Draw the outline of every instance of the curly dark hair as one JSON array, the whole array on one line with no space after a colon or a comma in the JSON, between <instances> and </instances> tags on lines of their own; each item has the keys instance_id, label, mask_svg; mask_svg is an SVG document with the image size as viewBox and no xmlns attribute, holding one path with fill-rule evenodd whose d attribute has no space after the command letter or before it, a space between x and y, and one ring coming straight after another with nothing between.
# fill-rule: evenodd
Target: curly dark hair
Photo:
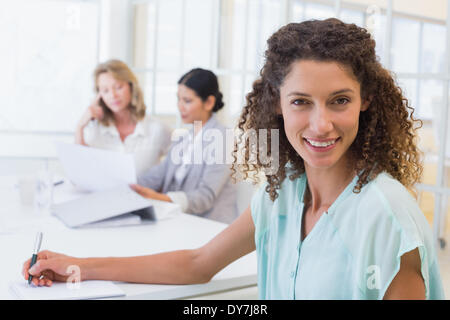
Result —
<instances>
[{"instance_id":1,"label":"curly dark hair","mask_svg":"<svg viewBox=\"0 0 450 320\"><path fill-rule=\"evenodd\" d=\"M298 178L305 170L303 159L290 144L285 134L283 118L275 111L280 107L280 88L293 63L301 59L329 62L337 62L353 73L361 88L361 100L369 102L368 110L360 113L358 134L348 150L356 173L358 171L358 180L353 192L359 193L362 187L383 171L391 175L411 191L414 184L420 180L422 173L421 153L418 149L416 130L422 126L422 122L413 117L414 110L403 95L392 74L382 66L375 52L375 42L366 29L359 27L354 24L348 24L334 18L323 20L312 20L299 23L291 23L281 28L268 39L268 48L265 53L265 63L260 72L260 76L253 84L252 91L246 95L246 104L243 109L238 124L240 131L233 153L232 177L236 180L238 172L245 179L249 178L257 182L259 173L264 170L268 183L266 190L274 201L278 196L277 192L288 173L291 180ZM270 129L279 129L279 166L277 171L268 174L266 170L268 165L258 160L254 162L249 161L252 147L248 140L244 140L244 148L240 149L239 145L248 129L267 129L267 139L270 140ZM243 156L243 164L236 161L238 153ZM268 155L272 155L269 142Z\"/></svg>"}]
</instances>

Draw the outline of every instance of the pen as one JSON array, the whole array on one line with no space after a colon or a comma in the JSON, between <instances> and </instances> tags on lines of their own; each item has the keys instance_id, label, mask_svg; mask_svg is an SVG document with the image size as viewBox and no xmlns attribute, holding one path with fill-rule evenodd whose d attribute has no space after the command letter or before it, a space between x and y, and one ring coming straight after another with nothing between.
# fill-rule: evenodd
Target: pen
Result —
<instances>
[{"instance_id":1,"label":"pen","mask_svg":"<svg viewBox=\"0 0 450 320\"><path fill-rule=\"evenodd\" d=\"M63 184L64 182L64 180L60 180L60 181L55 182L54 181L53 186L57 186ZM15 184L14 187L17 188L20 186L17 184Z\"/></svg>"},{"instance_id":2,"label":"pen","mask_svg":"<svg viewBox=\"0 0 450 320\"><path fill-rule=\"evenodd\" d=\"M54 186L57 186L64 183L64 180L60 180L60 181L54 183Z\"/></svg>"},{"instance_id":3,"label":"pen","mask_svg":"<svg viewBox=\"0 0 450 320\"><path fill-rule=\"evenodd\" d=\"M34 251L32 257L31 261L30 268L36 263L37 257L37 253L39 252L42 241L42 236L43 236L42 232L38 232L36 236ZM32 280L32 275L29 275L28 282L28 284L30 284Z\"/></svg>"}]
</instances>

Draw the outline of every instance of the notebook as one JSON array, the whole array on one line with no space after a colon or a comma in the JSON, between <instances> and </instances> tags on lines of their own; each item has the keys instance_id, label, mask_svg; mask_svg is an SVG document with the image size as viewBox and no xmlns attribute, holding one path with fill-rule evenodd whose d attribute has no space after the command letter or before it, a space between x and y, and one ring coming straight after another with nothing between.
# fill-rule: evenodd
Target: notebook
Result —
<instances>
[{"instance_id":1,"label":"notebook","mask_svg":"<svg viewBox=\"0 0 450 320\"><path fill-rule=\"evenodd\" d=\"M142 222L152 222L156 221L154 209L150 200L139 195L128 186L124 185L108 190L93 192L76 199L56 204L52 206L52 213L60 219L67 226L71 228L86 226L89 224L102 222L103 225L109 225L113 226L126 225L132 222L139 224Z\"/></svg>"},{"instance_id":2,"label":"notebook","mask_svg":"<svg viewBox=\"0 0 450 320\"><path fill-rule=\"evenodd\" d=\"M174 203L144 198L134 191L129 186L125 185L116 187L112 189L90 193L74 199L53 205L51 211L57 217L67 226L71 228L88 227L114 227L149 223L153 223L162 219L169 218L175 214L181 212L180 206Z\"/></svg>"},{"instance_id":3,"label":"notebook","mask_svg":"<svg viewBox=\"0 0 450 320\"><path fill-rule=\"evenodd\" d=\"M124 291L111 281L88 280L75 284L68 283L54 282L51 287L37 287L32 284L28 285L27 281L17 281L10 284L10 290L15 298L27 300L70 300L93 299L116 297L125 296Z\"/></svg>"}]
</instances>

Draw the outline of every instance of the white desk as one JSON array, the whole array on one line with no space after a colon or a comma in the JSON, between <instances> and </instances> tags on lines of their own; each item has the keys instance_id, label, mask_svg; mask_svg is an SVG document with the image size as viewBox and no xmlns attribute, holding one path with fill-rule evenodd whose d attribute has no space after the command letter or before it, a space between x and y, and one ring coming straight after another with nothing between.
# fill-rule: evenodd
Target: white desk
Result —
<instances>
[{"instance_id":1,"label":"white desk","mask_svg":"<svg viewBox=\"0 0 450 320\"><path fill-rule=\"evenodd\" d=\"M178 216L149 225L121 227L120 228L70 229L66 227L56 218L52 216L39 216L34 213L31 206L24 206L19 203L18 191L14 189L15 177L0 177L0 251L2 255L0 286L0 299L11 299L8 289L8 282L14 279L21 279L21 274L22 263L29 258L33 249L35 234L39 227L44 231L42 250L49 250L79 257L133 256L149 254L171 250L197 248L211 239L227 226L224 224L182 213ZM256 286L256 256L254 252L229 265L217 274L209 283L196 285L153 285L122 283L116 283L127 293L125 299L180 299L223 291ZM55 198L61 195L69 186L64 184L55 188Z\"/></svg>"}]
</instances>

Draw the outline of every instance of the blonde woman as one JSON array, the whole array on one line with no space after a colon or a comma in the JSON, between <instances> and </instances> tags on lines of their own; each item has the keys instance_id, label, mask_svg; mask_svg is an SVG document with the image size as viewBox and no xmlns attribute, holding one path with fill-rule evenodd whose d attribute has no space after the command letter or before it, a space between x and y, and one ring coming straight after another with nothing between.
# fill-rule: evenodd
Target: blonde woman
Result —
<instances>
[{"instance_id":1,"label":"blonde woman","mask_svg":"<svg viewBox=\"0 0 450 320\"><path fill-rule=\"evenodd\" d=\"M75 137L75 142L82 145L123 152L134 153L138 174L145 172L151 167L159 163L160 158L166 153L170 142L170 130L164 125L147 115L142 92L135 75L124 62L117 60L110 60L98 65L94 71L95 91L97 95L94 101L83 114L77 125Z\"/></svg>"}]
</instances>

